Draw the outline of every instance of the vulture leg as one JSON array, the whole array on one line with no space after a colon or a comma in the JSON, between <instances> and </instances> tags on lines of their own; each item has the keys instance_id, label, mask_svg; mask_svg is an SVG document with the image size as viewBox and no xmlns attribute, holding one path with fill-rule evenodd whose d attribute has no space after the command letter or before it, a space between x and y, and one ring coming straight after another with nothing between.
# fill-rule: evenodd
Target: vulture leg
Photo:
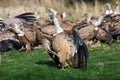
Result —
<instances>
[{"instance_id":1,"label":"vulture leg","mask_svg":"<svg viewBox=\"0 0 120 80\"><path fill-rule=\"evenodd\" d=\"M29 51L31 50L31 44L29 43L27 44L26 45L26 50Z\"/></svg>"},{"instance_id":2,"label":"vulture leg","mask_svg":"<svg viewBox=\"0 0 120 80\"><path fill-rule=\"evenodd\" d=\"M29 41L24 37L26 36L18 36L18 38L22 45L23 44L24 44L27 51L30 51L31 49L31 45Z\"/></svg>"},{"instance_id":3,"label":"vulture leg","mask_svg":"<svg viewBox=\"0 0 120 80\"><path fill-rule=\"evenodd\" d=\"M48 50L48 53L49 55L53 60L56 64L58 66L60 64L59 59L55 52L51 50Z\"/></svg>"}]
</instances>

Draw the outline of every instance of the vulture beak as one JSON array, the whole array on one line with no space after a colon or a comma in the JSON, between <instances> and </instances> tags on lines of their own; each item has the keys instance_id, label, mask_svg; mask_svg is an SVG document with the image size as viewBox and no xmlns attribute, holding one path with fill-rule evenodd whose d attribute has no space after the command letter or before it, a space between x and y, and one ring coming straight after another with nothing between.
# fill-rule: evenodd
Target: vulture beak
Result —
<instances>
[{"instance_id":1,"label":"vulture beak","mask_svg":"<svg viewBox=\"0 0 120 80\"><path fill-rule=\"evenodd\" d=\"M108 3L106 3L106 8L107 10L111 10L111 5Z\"/></svg>"},{"instance_id":2,"label":"vulture beak","mask_svg":"<svg viewBox=\"0 0 120 80\"><path fill-rule=\"evenodd\" d=\"M53 19L54 17L53 13L52 15L51 13L49 16L49 19Z\"/></svg>"}]
</instances>

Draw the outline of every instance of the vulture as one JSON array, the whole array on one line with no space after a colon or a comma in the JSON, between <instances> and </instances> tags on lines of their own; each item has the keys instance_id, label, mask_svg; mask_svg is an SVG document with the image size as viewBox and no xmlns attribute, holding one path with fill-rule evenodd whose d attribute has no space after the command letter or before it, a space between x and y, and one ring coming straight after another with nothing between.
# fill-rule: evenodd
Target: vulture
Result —
<instances>
[{"instance_id":1,"label":"vulture","mask_svg":"<svg viewBox=\"0 0 120 80\"><path fill-rule=\"evenodd\" d=\"M50 19L52 19L56 27L56 32L54 33L52 38L50 44L51 45L49 51L48 49L48 53L50 56L54 61L54 62L62 68L65 68L69 66L72 60L73 64L73 66L79 68L81 67L86 68L87 66L88 57L89 53L86 45L79 35L78 34L77 30L73 28L71 31L72 31L71 34L65 31L64 30L61 26L63 26L63 25L59 23L59 19L56 17L57 13L58 12L53 9L49 9L49 12L51 12Z\"/></svg>"},{"instance_id":2,"label":"vulture","mask_svg":"<svg viewBox=\"0 0 120 80\"><path fill-rule=\"evenodd\" d=\"M98 18L91 17L90 21L89 19L89 24L87 20L88 19L86 19L75 25L76 29L77 28L79 32L79 34L81 37L86 43L86 44L90 45L94 44L98 41L103 41L109 44L111 42L112 38L112 36L104 30L102 28L98 27L102 22L104 18L104 14L103 14Z\"/></svg>"},{"instance_id":3,"label":"vulture","mask_svg":"<svg viewBox=\"0 0 120 80\"><path fill-rule=\"evenodd\" d=\"M116 5L115 3L116 7L114 13L114 15L116 15L120 14L120 7L119 9L120 3L118 2L116 2Z\"/></svg>"},{"instance_id":4,"label":"vulture","mask_svg":"<svg viewBox=\"0 0 120 80\"><path fill-rule=\"evenodd\" d=\"M106 9L105 13L106 15L113 14L113 12L111 8L111 5L108 3L106 3Z\"/></svg>"},{"instance_id":5,"label":"vulture","mask_svg":"<svg viewBox=\"0 0 120 80\"><path fill-rule=\"evenodd\" d=\"M106 31L106 32L110 33L113 37L115 39L117 39L119 37L120 33L120 15L114 15L116 16L108 15L110 16L106 16L103 21L102 24L98 27L100 27Z\"/></svg>"},{"instance_id":6,"label":"vulture","mask_svg":"<svg viewBox=\"0 0 120 80\"><path fill-rule=\"evenodd\" d=\"M113 39L115 40L119 40L120 38L120 17L119 6L119 2L116 2L116 6L115 10L113 14L109 14L109 15L106 14L101 24L101 25L98 26L100 27L107 32L112 35Z\"/></svg>"},{"instance_id":7,"label":"vulture","mask_svg":"<svg viewBox=\"0 0 120 80\"><path fill-rule=\"evenodd\" d=\"M27 13L25 13L15 16L16 17L11 17L2 21L1 21L0 25L1 23L2 25L5 24L7 30L10 31L15 34L15 36L19 41L25 48L27 51L31 50L33 45L34 46L39 43L36 42L39 42L37 38L39 38L37 36L37 32L34 26L31 26L32 23L33 25L36 21L37 20L34 13L30 12Z\"/></svg>"},{"instance_id":8,"label":"vulture","mask_svg":"<svg viewBox=\"0 0 120 80\"><path fill-rule=\"evenodd\" d=\"M0 35L0 53L3 52L9 51L9 50L13 49L17 49L17 50L21 48L22 48L22 46L19 41L19 39L18 41L15 37L15 34L14 34L10 32L5 30L5 28L6 30L5 25L1 25L0 28L0 32L1 30Z\"/></svg>"}]
</instances>

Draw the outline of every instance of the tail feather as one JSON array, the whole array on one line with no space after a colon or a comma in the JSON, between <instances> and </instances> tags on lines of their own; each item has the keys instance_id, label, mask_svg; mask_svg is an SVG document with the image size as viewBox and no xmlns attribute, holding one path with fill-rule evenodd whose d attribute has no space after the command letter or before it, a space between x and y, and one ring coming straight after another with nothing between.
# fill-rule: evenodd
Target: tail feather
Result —
<instances>
[{"instance_id":1,"label":"tail feather","mask_svg":"<svg viewBox=\"0 0 120 80\"><path fill-rule=\"evenodd\" d=\"M73 62L76 63L74 66L77 67L75 66L80 67L86 68L87 66L88 56L89 54L88 49L84 42L80 37L76 31L74 29L73 31L73 35L75 44L77 51L77 52L74 57L75 61ZM79 61L75 62L77 60ZM78 59L76 59L77 57Z\"/></svg>"},{"instance_id":2,"label":"tail feather","mask_svg":"<svg viewBox=\"0 0 120 80\"><path fill-rule=\"evenodd\" d=\"M87 47L85 44L85 42L82 47L83 48L79 48L83 50L83 54L82 58L83 56L83 62L82 60L83 66L84 67L85 67L86 69L87 65L89 54Z\"/></svg>"},{"instance_id":3,"label":"tail feather","mask_svg":"<svg viewBox=\"0 0 120 80\"><path fill-rule=\"evenodd\" d=\"M87 68L87 65L89 53L86 45L84 43L82 47L81 45L77 51L76 56L75 54L74 60L76 60L75 63L75 67L78 67Z\"/></svg>"}]
</instances>

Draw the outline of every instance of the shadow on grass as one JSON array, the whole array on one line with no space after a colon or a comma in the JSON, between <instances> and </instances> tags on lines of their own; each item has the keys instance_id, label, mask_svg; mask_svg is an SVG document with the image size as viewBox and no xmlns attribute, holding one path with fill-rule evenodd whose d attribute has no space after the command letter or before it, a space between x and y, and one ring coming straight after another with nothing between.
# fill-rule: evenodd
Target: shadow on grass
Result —
<instances>
[{"instance_id":1,"label":"shadow on grass","mask_svg":"<svg viewBox=\"0 0 120 80\"><path fill-rule=\"evenodd\" d=\"M54 62L50 61L38 61L40 62L35 62L35 64L40 65L46 65L50 67L57 67L57 66Z\"/></svg>"}]
</instances>

